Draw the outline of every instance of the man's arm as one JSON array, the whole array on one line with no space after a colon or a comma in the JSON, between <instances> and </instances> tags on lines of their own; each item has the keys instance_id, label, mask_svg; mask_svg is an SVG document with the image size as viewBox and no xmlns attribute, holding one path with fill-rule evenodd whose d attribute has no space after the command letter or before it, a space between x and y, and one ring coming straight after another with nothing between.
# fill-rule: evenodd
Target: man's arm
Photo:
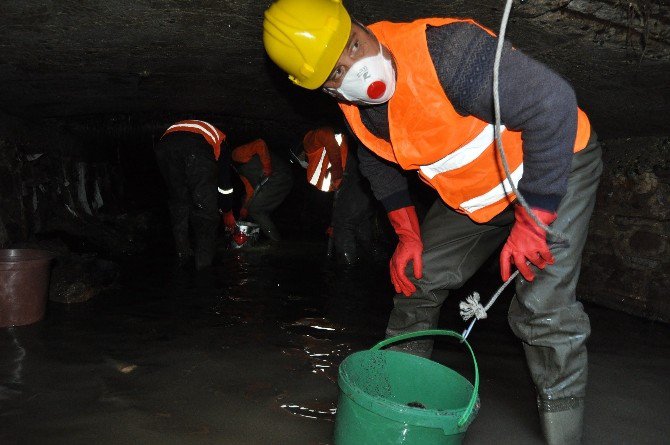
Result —
<instances>
[{"instance_id":1,"label":"man's arm","mask_svg":"<svg viewBox=\"0 0 670 445\"><path fill-rule=\"evenodd\" d=\"M409 298L416 290L415 286L405 274L408 263L413 261L413 271L415 279L422 278L422 256L423 246L420 233L420 226L416 212L409 195L406 179L397 166L378 157L360 144L358 152L359 164L362 173L370 182L372 190L375 196L385 207L391 224L398 237L398 243L389 263L391 280L396 292L402 293Z\"/></svg>"},{"instance_id":2,"label":"man's arm","mask_svg":"<svg viewBox=\"0 0 670 445\"><path fill-rule=\"evenodd\" d=\"M225 141L221 145L220 155L217 163L218 167L218 177L217 181L218 193L218 208L223 213L229 212L232 208L233 187L231 173L230 149Z\"/></svg>"},{"instance_id":3,"label":"man's arm","mask_svg":"<svg viewBox=\"0 0 670 445\"><path fill-rule=\"evenodd\" d=\"M366 148L360 143L358 149L359 167L361 172L369 181L374 195L383 205L388 212L412 205L408 189L407 179L397 166L379 157Z\"/></svg>"}]
</instances>

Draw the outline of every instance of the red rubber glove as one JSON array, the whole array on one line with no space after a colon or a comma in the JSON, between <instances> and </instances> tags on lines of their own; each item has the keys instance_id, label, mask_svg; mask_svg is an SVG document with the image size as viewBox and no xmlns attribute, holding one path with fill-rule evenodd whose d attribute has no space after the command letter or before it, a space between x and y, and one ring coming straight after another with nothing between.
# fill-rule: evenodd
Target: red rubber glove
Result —
<instances>
[{"instance_id":1,"label":"red rubber glove","mask_svg":"<svg viewBox=\"0 0 670 445\"><path fill-rule=\"evenodd\" d=\"M242 207L240 210L239 214L239 218L242 220L244 220L246 219L248 215L248 211L246 207Z\"/></svg>"},{"instance_id":2,"label":"red rubber glove","mask_svg":"<svg viewBox=\"0 0 670 445\"><path fill-rule=\"evenodd\" d=\"M235 228L236 224L236 222L232 210L229 211L224 213L222 213L222 221L226 231L228 231L233 232Z\"/></svg>"},{"instance_id":3,"label":"red rubber glove","mask_svg":"<svg viewBox=\"0 0 670 445\"><path fill-rule=\"evenodd\" d=\"M515 208L515 221L510 234L500 254L500 268L503 281L507 281L511 274L512 264L516 267L527 281L533 281L535 275L527 261L542 270L546 265L554 263L554 258L546 242L546 231L537 225L522 206L518 205ZM557 213L537 208L531 209L541 222L548 226L557 218Z\"/></svg>"},{"instance_id":4,"label":"red rubber glove","mask_svg":"<svg viewBox=\"0 0 670 445\"><path fill-rule=\"evenodd\" d=\"M393 255L390 261L390 270L391 280L397 293L402 293L407 297L411 296L416 290L415 286L406 276L405 271L407 264L413 260L414 277L419 280L422 276L422 256L423 246L420 235L420 231L418 219L414 205L388 212L389 219L393 227L399 238L399 242Z\"/></svg>"}]
</instances>

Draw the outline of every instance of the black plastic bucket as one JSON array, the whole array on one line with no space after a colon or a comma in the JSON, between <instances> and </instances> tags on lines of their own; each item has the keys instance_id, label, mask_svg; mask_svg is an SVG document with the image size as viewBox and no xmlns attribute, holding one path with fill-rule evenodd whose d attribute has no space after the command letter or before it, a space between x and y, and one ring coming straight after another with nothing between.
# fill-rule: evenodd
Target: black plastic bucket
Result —
<instances>
[{"instance_id":1,"label":"black plastic bucket","mask_svg":"<svg viewBox=\"0 0 670 445\"><path fill-rule=\"evenodd\" d=\"M49 286L50 267L53 256L51 252L35 249L0 249L0 327L5 327L26 325L39 321L44 317Z\"/></svg>"}]
</instances>

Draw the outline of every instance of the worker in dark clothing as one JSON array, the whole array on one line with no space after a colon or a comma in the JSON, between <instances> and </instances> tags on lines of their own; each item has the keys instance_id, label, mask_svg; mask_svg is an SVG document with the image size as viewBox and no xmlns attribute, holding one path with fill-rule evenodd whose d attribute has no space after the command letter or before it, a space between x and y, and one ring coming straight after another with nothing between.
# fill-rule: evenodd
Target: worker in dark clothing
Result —
<instances>
[{"instance_id":1,"label":"worker in dark clothing","mask_svg":"<svg viewBox=\"0 0 670 445\"><path fill-rule=\"evenodd\" d=\"M178 262L183 265L194 255L196 270L210 266L214 258L217 229L221 220L228 231L235 228L235 220L232 210L232 197L233 189L230 170L230 154L224 133L214 126L201 120L185 120L175 123L166 130L155 150L159 167L168 188L168 200ZM194 233L195 249L191 249L189 229Z\"/></svg>"},{"instance_id":2,"label":"worker in dark clothing","mask_svg":"<svg viewBox=\"0 0 670 445\"><path fill-rule=\"evenodd\" d=\"M309 131L303 138L301 152L294 154L295 158L307 169L307 182L322 192L335 192L329 234L332 238L333 253L340 264L352 265L359 261L364 253L370 254L372 250L371 246L373 209L369 192L366 188L359 170L356 153L350 150L346 134L342 132L335 132L331 127L322 127Z\"/></svg>"},{"instance_id":3,"label":"worker in dark clothing","mask_svg":"<svg viewBox=\"0 0 670 445\"><path fill-rule=\"evenodd\" d=\"M293 180L288 163L271 152L263 139L258 139L233 149L232 159L236 168L245 187L245 199L239 214L240 219L246 219L247 215L254 222L259 224L261 232L271 240L276 241L281 240L281 236L270 215L284 200L292 188Z\"/></svg>"},{"instance_id":4,"label":"worker in dark clothing","mask_svg":"<svg viewBox=\"0 0 670 445\"><path fill-rule=\"evenodd\" d=\"M579 109L572 87L556 73L505 42L499 69L501 135L510 175L506 174L494 137L493 72L497 43L493 33L470 19L428 18L406 23L378 22L367 27L351 19L340 0L278 0L265 12L264 45L271 59L287 72L293 82L307 89L319 89L335 98L353 132L367 149L360 152L361 171L369 180L375 196L384 204L399 241L390 263L391 280L397 292L387 328L387 335L436 328L443 303L450 290L460 288L501 245L500 270L503 280L508 280L514 267L521 273L516 279L516 293L509 310L510 326L522 343L537 392L537 404L545 439L549 444L572 445L581 442L587 375L586 341L590 333L589 319L575 295L582 255L602 167L601 150L585 113ZM439 196L420 225L408 193L406 180L398 169L415 171ZM430 357L432 341L413 341L403 345L405 352ZM549 224L570 241L552 245L547 238ZM511 181L529 205L519 205Z\"/></svg>"}]
</instances>

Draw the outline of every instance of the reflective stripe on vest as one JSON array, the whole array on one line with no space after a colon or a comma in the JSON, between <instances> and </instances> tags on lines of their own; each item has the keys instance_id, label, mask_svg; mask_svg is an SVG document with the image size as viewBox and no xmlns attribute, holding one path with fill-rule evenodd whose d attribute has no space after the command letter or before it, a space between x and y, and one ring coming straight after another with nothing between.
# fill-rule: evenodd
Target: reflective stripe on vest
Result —
<instances>
[{"instance_id":1,"label":"reflective stripe on vest","mask_svg":"<svg viewBox=\"0 0 670 445\"><path fill-rule=\"evenodd\" d=\"M351 128L364 145L381 157L400 166L406 170L417 170L421 179L435 189L446 204L457 211L466 214L475 222L487 222L501 212L515 200L494 140L494 126L473 116L463 116L458 113L445 94L428 49L425 33L427 26L442 26L457 22L464 22L480 26L471 20L449 19L423 19L408 23L379 22L369 27L383 45L390 49L396 62L397 86L394 94L388 103L388 120L391 143L372 134L363 123L357 106L345 103L339 104ZM518 184L523 172L522 133L502 127L500 133L513 183ZM591 127L584 113L578 109L578 121L574 152L586 147Z\"/></svg>"},{"instance_id":2,"label":"reflective stripe on vest","mask_svg":"<svg viewBox=\"0 0 670 445\"><path fill-rule=\"evenodd\" d=\"M313 185L321 191L327 192L331 191L332 179L332 175L330 169L333 164L325 159L327 154L325 147L320 147L321 154L313 173L308 179L309 183ZM342 147L343 137L341 133L334 134L334 137L339 147ZM342 158L345 163L346 161L346 154L342 152ZM312 169L308 164L308 170ZM313 158L308 160L313 161ZM312 156L308 156L308 158Z\"/></svg>"},{"instance_id":3,"label":"reflective stripe on vest","mask_svg":"<svg viewBox=\"0 0 670 445\"><path fill-rule=\"evenodd\" d=\"M185 120L176 123L168 128L163 135L164 136L172 132L182 131L199 134L205 138L209 145L211 145L214 152L215 159L218 160L220 153L220 148L221 144L226 138L225 134L212 125L207 122L199 120Z\"/></svg>"},{"instance_id":4,"label":"reflective stripe on vest","mask_svg":"<svg viewBox=\"0 0 670 445\"><path fill-rule=\"evenodd\" d=\"M469 213L473 213L479 210L498 202L507 196L513 193L509 180L506 178L503 182L487 192L481 195L461 203L460 207ZM523 163L517 169L510 173L510 177L516 188L523 174Z\"/></svg>"},{"instance_id":5,"label":"reflective stripe on vest","mask_svg":"<svg viewBox=\"0 0 670 445\"><path fill-rule=\"evenodd\" d=\"M314 172L309 180L309 183L315 186L322 191L329 191L331 179L331 174L326 170L331 167L331 163L327 161L327 164L324 169L324 165L326 154L325 147L321 149L321 156L317 164L316 168ZM321 174L322 170L327 171L322 180L322 181L318 181L321 179ZM322 183L318 186L319 182Z\"/></svg>"},{"instance_id":6,"label":"reflective stripe on vest","mask_svg":"<svg viewBox=\"0 0 670 445\"><path fill-rule=\"evenodd\" d=\"M493 143L495 138L494 131L494 125L491 124L486 126L482 132L464 146L432 164L420 166L421 172L430 179L440 173L451 171L463 167L477 158ZM501 126L501 135L505 130L505 126Z\"/></svg>"},{"instance_id":7,"label":"reflective stripe on vest","mask_svg":"<svg viewBox=\"0 0 670 445\"><path fill-rule=\"evenodd\" d=\"M458 169L467 165L479 157L495 141L494 125L490 124L472 140L464 146L434 163L420 167L421 173L429 179L433 179L438 174ZM469 213L473 213L486 207L502 200L509 195L513 195L513 189L510 184L509 179L505 178L503 182L481 195L460 203L459 208L464 210ZM518 168L509 174L516 188L523 174L523 163L521 163ZM503 124L501 127L501 135L505 132L506 128Z\"/></svg>"}]
</instances>

